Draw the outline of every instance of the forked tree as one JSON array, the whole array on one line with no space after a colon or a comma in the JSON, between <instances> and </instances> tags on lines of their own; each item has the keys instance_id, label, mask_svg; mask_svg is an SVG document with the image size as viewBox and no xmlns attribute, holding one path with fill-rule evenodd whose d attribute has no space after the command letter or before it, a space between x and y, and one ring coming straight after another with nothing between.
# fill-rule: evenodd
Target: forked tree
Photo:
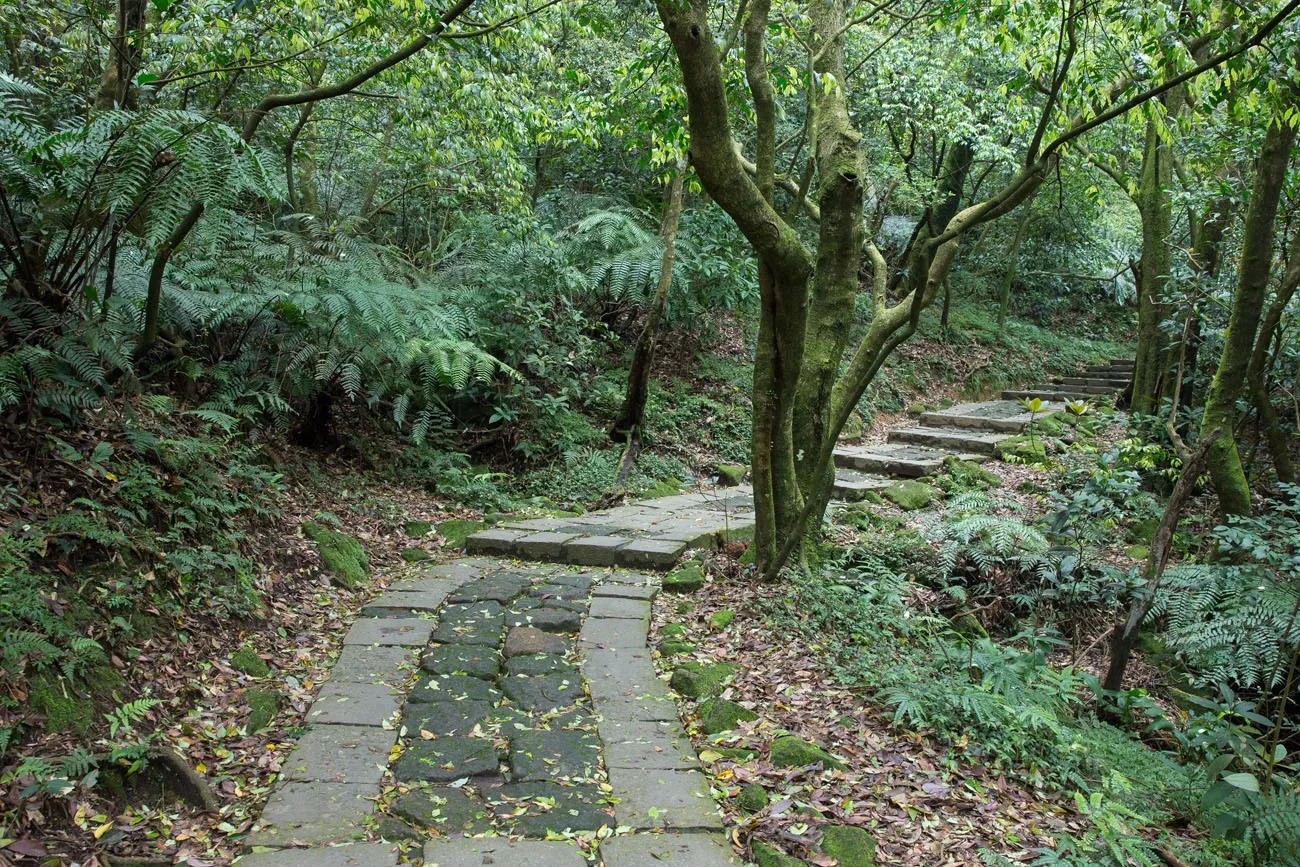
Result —
<instances>
[{"instance_id":1,"label":"forked tree","mask_svg":"<svg viewBox=\"0 0 1300 867\"><path fill-rule=\"evenodd\" d=\"M780 570L799 541L819 527L834 483L833 452L842 427L891 352L916 331L920 312L935 300L965 234L1013 211L1054 174L1068 144L1084 134L1258 45L1300 6L1300 0L1274 5L1245 25L1208 7L1203 16L1170 14L1190 28L1204 21L1219 49L1201 60L1179 51L1161 60L1159 75L1108 67L1103 43L1121 35L1135 42L1117 4L1056 0L1038 3L967 4L901 0L857 4L846 0L817 0L773 12L771 0L741 0L734 13L712 7L708 0L655 0L682 73L688 104L691 160L701 184L735 222L757 256L761 314L754 364L752 474L755 493L757 562L769 578ZM963 164L975 142L949 142L944 185L894 271L864 228L864 203L877 189L850 116L845 56L849 36L877 21L889 21L883 39L914 22L934 23L982 13L1011 45L1020 44L1036 100L1018 164L994 192L973 202L961 203ZM803 184L777 175L777 100L767 43L769 28L779 19L805 48L807 141L813 171ZM752 162L744 155L732 127L727 64L741 61L754 123ZM851 335L863 271L869 273L870 319L861 335ZM816 243L803 236L784 214L805 210L817 219ZM789 210L779 209L774 195L779 186L796 199ZM714 20L732 21L729 32L714 33Z\"/></svg>"}]
</instances>

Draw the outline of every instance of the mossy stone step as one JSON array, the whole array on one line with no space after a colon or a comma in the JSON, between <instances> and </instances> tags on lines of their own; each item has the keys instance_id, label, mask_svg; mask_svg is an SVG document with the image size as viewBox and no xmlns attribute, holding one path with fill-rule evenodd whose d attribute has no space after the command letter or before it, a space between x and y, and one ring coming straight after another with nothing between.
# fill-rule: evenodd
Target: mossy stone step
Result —
<instances>
[{"instance_id":1,"label":"mossy stone step","mask_svg":"<svg viewBox=\"0 0 1300 867\"><path fill-rule=\"evenodd\" d=\"M961 404L945 409L923 413L919 420L921 425L929 427L953 427L975 429L994 432L1020 433L1033 417L1041 417L1047 413L1065 410L1061 402L1048 402L1033 416L1016 400L1004 399Z\"/></svg>"},{"instance_id":2,"label":"mossy stone step","mask_svg":"<svg viewBox=\"0 0 1300 867\"><path fill-rule=\"evenodd\" d=\"M1057 388L1048 386L1040 388L1017 390L1007 390L1002 392L1002 398L1008 400L1020 400L1036 398L1045 402L1054 401L1087 400L1094 399L1100 396L1109 396L1114 394L1116 390L1105 388L1083 387ZM1043 414L1048 410L1044 409L1039 415Z\"/></svg>"},{"instance_id":3,"label":"mossy stone step","mask_svg":"<svg viewBox=\"0 0 1300 867\"><path fill-rule=\"evenodd\" d=\"M900 443L888 443L875 445L854 447L846 446L836 449L834 453L836 466L868 473L876 473L900 477L913 478L935 474L941 469L944 459L950 456L948 452L922 446L917 446Z\"/></svg>"},{"instance_id":4,"label":"mossy stone step","mask_svg":"<svg viewBox=\"0 0 1300 867\"><path fill-rule=\"evenodd\" d=\"M832 497L839 500L852 501L863 499L873 492L891 485L894 480L883 476L864 473L854 470L837 468L835 479L832 490Z\"/></svg>"},{"instance_id":5,"label":"mossy stone step","mask_svg":"<svg viewBox=\"0 0 1300 867\"><path fill-rule=\"evenodd\" d=\"M996 454L998 443L1010 434L986 432L958 428L944 427L917 426L892 430L888 436L888 442L922 446L940 449L991 456Z\"/></svg>"},{"instance_id":6,"label":"mossy stone step","mask_svg":"<svg viewBox=\"0 0 1300 867\"><path fill-rule=\"evenodd\" d=\"M1127 386L1129 379L1127 378L1090 375L1088 376L1065 377L1053 380L1053 385L1072 387L1090 387L1105 388L1113 390L1120 390Z\"/></svg>"}]
</instances>

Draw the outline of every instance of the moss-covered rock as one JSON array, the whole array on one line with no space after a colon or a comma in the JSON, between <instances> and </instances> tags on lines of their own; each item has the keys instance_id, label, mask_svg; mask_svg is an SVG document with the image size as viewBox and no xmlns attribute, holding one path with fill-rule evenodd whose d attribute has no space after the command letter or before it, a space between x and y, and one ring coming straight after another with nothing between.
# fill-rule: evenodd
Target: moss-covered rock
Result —
<instances>
[{"instance_id":1,"label":"moss-covered rock","mask_svg":"<svg viewBox=\"0 0 1300 867\"><path fill-rule=\"evenodd\" d=\"M659 634L666 639L678 639L683 637L687 634L688 630L684 624L676 623L670 623L663 626Z\"/></svg>"},{"instance_id":2,"label":"moss-covered rock","mask_svg":"<svg viewBox=\"0 0 1300 867\"><path fill-rule=\"evenodd\" d=\"M755 842L752 847L752 853L755 863L760 867L806 867L806 862L788 854L775 847L763 842Z\"/></svg>"},{"instance_id":3,"label":"moss-covered rock","mask_svg":"<svg viewBox=\"0 0 1300 867\"><path fill-rule=\"evenodd\" d=\"M1146 546L1140 545L1131 545L1125 548L1126 555L1134 560L1143 561L1149 557L1150 551Z\"/></svg>"},{"instance_id":4,"label":"moss-covered rock","mask_svg":"<svg viewBox=\"0 0 1300 867\"><path fill-rule=\"evenodd\" d=\"M245 642L230 658L230 664L232 668L246 675L257 678L266 677L270 672L269 666L256 652L251 644Z\"/></svg>"},{"instance_id":5,"label":"moss-covered rock","mask_svg":"<svg viewBox=\"0 0 1300 867\"><path fill-rule=\"evenodd\" d=\"M406 534L412 538L420 538L429 535L433 529L433 525L430 521L415 520L405 522L404 529Z\"/></svg>"},{"instance_id":6,"label":"moss-covered rock","mask_svg":"<svg viewBox=\"0 0 1300 867\"><path fill-rule=\"evenodd\" d=\"M409 563L421 562L431 559L432 555L420 548L404 548L401 552L401 556L403 560Z\"/></svg>"},{"instance_id":7,"label":"moss-covered rock","mask_svg":"<svg viewBox=\"0 0 1300 867\"><path fill-rule=\"evenodd\" d=\"M1154 517L1141 520L1133 524L1128 530L1125 538L1128 543L1149 545L1154 539L1159 527L1160 519Z\"/></svg>"},{"instance_id":8,"label":"moss-covered rock","mask_svg":"<svg viewBox=\"0 0 1300 867\"><path fill-rule=\"evenodd\" d=\"M317 544L323 563L335 582L346 588L356 587L366 580L369 569L369 561L364 549L359 541L338 531L330 529L313 521L307 521L301 528L304 536Z\"/></svg>"},{"instance_id":9,"label":"moss-covered rock","mask_svg":"<svg viewBox=\"0 0 1300 867\"><path fill-rule=\"evenodd\" d=\"M1058 437L1062 436L1066 430L1066 424L1060 414L1054 413L1036 418L1033 425L1036 433L1047 436Z\"/></svg>"},{"instance_id":10,"label":"moss-covered rock","mask_svg":"<svg viewBox=\"0 0 1300 867\"><path fill-rule=\"evenodd\" d=\"M855 440L860 438L864 432L864 426L862 417L855 411L850 414L843 427L840 434L840 439L849 440Z\"/></svg>"},{"instance_id":11,"label":"moss-covered rock","mask_svg":"<svg viewBox=\"0 0 1300 867\"><path fill-rule=\"evenodd\" d=\"M486 524L480 521L462 520L448 520L438 524L436 528L438 534L443 537L448 547L459 548L463 546L466 538L485 528Z\"/></svg>"},{"instance_id":12,"label":"moss-covered rock","mask_svg":"<svg viewBox=\"0 0 1300 867\"><path fill-rule=\"evenodd\" d=\"M733 464L719 464L716 469L719 485L726 487L733 487L741 484L748 469L746 466Z\"/></svg>"},{"instance_id":13,"label":"moss-covered rock","mask_svg":"<svg viewBox=\"0 0 1300 867\"><path fill-rule=\"evenodd\" d=\"M666 657L691 653L696 650L696 643L688 641L664 641L659 644L657 648L661 656Z\"/></svg>"},{"instance_id":14,"label":"moss-covered rock","mask_svg":"<svg viewBox=\"0 0 1300 867\"><path fill-rule=\"evenodd\" d=\"M674 672L669 685L681 695L696 699L713 697L721 694L726 684L738 669L736 665L721 663L713 664L693 662L681 664Z\"/></svg>"},{"instance_id":15,"label":"moss-covered rock","mask_svg":"<svg viewBox=\"0 0 1300 867\"><path fill-rule=\"evenodd\" d=\"M702 730L707 734L714 734L734 729L739 722L757 720L756 714L735 702L718 698L711 698L699 705L699 713Z\"/></svg>"},{"instance_id":16,"label":"moss-covered rock","mask_svg":"<svg viewBox=\"0 0 1300 867\"><path fill-rule=\"evenodd\" d=\"M944 460L944 472L939 481L941 485L950 491L961 490L985 490L1002 486L1002 481L999 476L974 461L964 461L952 456Z\"/></svg>"},{"instance_id":17,"label":"moss-covered rock","mask_svg":"<svg viewBox=\"0 0 1300 867\"><path fill-rule=\"evenodd\" d=\"M742 809L752 813L758 812L766 808L771 801L765 788L756 784L747 784L741 790L738 797L738 802Z\"/></svg>"},{"instance_id":18,"label":"moss-covered rock","mask_svg":"<svg viewBox=\"0 0 1300 867\"><path fill-rule=\"evenodd\" d=\"M854 826L842 825L831 825L824 828L821 849L825 854L837 859L839 867L874 867L875 863L876 842L867 830Z\"/></svg>"},{"instance_id":19,"label":"moss-covered rock","mask_svg":"<svg viewBox=\"0 0 1300 867\"><path fill-rule=\"evenodd\" d=\"M771 763L776 767L795 768L820 763L827 768L843 769L845 764L815 744L792 735L778 737L772 742L769 755Z\"/></svg>"},{"instance_id":20,"label":"moss-covered rock","mask_svg":"<svg viewBox=\"0 0 1300 867\"><path fill-rule=\"evenodd\" d=\"M1041 437L1019 436L1014 436L999 442L997 446L999 457L1005 461L1009 460L1032 463L1041 463L1046 462L1047 458L1046 446Z\"/></svg>"},{"instance_id":21,"label":"moss-covered rock","mask_svg":"<svg viewBox=\"0 0 1300 867\"><path fill-rule=\"evenodd\" d=\"M706 581L703 569L700 565L693 563L688 563L670 573L663 578L662 585L663 591L673 593L694 593L701 589Z\"/></svg>"},{"instance_id":22,"label":"moss-covered rock","mask_svg":"<svg viewBox=\"0 0 1300 867\"><path fill-rule=\"evenodd\" d=\"M656 482L648 489L641 494L641 497L645 499L654 499L671 496L675 496L681 492L681 482L674 479L664 479Z\"/></svg>"},{"instance_id":23,"label":"moss-covered rock","mask_svg":"<svg viewBox=\"0 0 1300 867\"><path fill-rule=\"evenodd\" d=\"M280 709L282 700L280 694L270 689L260 688L252 688L247 690L245 695L250 711L246 728L246 733L251 734L265 728L272 720Z\"/></svg>"},{"instance_id":24,"label":"moss-covered rock","mask_svg":"<svg viewBox=\"0 0 1300 867\"><path fill-rule=\"evenodd\" d=\"M72 732L84 735L89 733L95 724L96 708L92 699L78 693L65 678L41 675L32 679L29 686L28 699L32 707L46 716L46 729L51 732Z\"/></svg>"},{"instance_id":25,"label":"moss-covered rock","mask_svg":"<svg viewBox=\"0 0 1300 867\"><path fill-rule=\"evenodd\" d=\"M711 748L722 757L738 762L747 762L752 760L760 754L757 750L741 747L723 747L720 746Z\"/></svg>"},{"instance_id":26,"label":"moss-covered rock","mask_svg":"<svg viewBox=\"0 0 1300 867\"><path fill-rule=\"evenodd\" d=\"M921 509L930 505L934 500L936 493L935 489L926 483L914 480L904 480L879 490L879 494L905 511L911 511Z\"/></svg>"},{"instance_id":27,"label":"moss-covered rock","mask_svg":"<svg viewBox=\"0 0 1300 867\"><path fill-rule=\"evenodd\" d=\"M712 613L708 619L709 626L713 629L720 631L725 629L733 622L735 615L733 611L724 609Z\"/></svg>"},{"instance_id":28,"label":"moss-covered rock","mask_svg":"<svg viewBox=\"0 0 1300 867\"><path fill-rule=\"evenodd\" d=\"M742 553L737 562L744 565L752 565L756 563L757 557L757 544L749 544Z\"/></svg>"}]
</instances>

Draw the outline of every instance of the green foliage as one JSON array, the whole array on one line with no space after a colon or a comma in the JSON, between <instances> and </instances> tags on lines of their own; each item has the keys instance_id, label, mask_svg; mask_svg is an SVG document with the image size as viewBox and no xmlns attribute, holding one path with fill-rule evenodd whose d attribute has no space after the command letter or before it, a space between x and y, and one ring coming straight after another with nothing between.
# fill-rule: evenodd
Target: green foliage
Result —
<instances>
[{"instance_id":1,"label":"green foliage","mask_svg":"<svg viewBox=\"0 0 1300 867\"><path fill-rule=\"evenodd\" d=\"M520 489L526 496L544 496L556 502L567 505L584 504L598 499L610 489L621 454L617 449L596 450L589 448L577 448L566 453L561 462L541 467L532 472L521 481ZM654 487L662 480L674 480L680 483L692 483L693 478L688 469L676 460L651 453L641 453L628 482L628 492L634 497Z\"/></svg>"}]
</instances>

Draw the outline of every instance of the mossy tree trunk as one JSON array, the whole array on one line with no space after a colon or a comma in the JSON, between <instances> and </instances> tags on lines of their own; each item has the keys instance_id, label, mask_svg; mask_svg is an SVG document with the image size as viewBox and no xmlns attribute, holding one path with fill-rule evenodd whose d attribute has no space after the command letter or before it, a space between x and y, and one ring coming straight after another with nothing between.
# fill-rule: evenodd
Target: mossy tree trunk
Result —
<instances>
[{"instance_id":1,"label":"mossy tree trunk","mask_svg":"<svg viewBox=\"0 0 1300 867\"><path fill-rule=\"evenodd\" d=\"M1273 360L1272 346L1281 326L1283 316L1300 285L1300 229L1293 234L1288 254L1288 266L1276 294L1263 319L1248 368L1247 377L1252 402L1259 416L1260 425L1264 430L1278 480L1293 485L1296 480L1296 473L1290 453L1290 436L1283 428L1272 403L1270 376Z\"/></svg>"},{"instance_id":2,"label":"mossy tree trunk","mask_svg":"<svg viewBox=\"0 0 1300 867\"><path fill-rule=\"evenodd\" d=\"M109 40L109 51L101 76L95 99L95 110L102 111L117 107L133 111L138 108L138 90L136 79L142 64L144 43L146 35L146 0L119 0L113 36Z\"/></svg>"},{"instance_id":3,"label":"mossy tree trunk","mask_svg":"<svg viewBox=\"0 0 1300 867\"><path fill-rule=\"evenodd\" d=\"M1235 440L1234 429L1237 422L1237 402L1243 395L1267 291L1274 250L1275 220L1295 134L1290 125L1273 122L1267 131L1256 165L1253 187L1245 219L1237 287L1234 293L1221 356L1207 395L1202 421L1202 435L1209 431L1217 431L1210 453L1209 470L1222 510L1226 515L1249 515L1251 508L1250 491Z\"/></svg>"}]
</instances>

